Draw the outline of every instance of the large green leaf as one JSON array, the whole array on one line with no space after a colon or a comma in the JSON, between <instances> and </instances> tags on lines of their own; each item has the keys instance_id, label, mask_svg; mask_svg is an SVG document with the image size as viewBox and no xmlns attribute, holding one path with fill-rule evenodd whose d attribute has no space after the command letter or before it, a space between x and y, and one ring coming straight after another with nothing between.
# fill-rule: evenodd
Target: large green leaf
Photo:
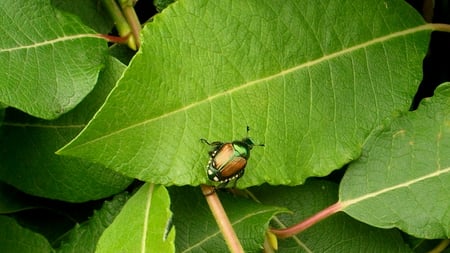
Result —
<instances>
[{"instance_id":1,"label":"large green leaf","mask_svg":"<svg viewBox=\"0 0 450 253\"><path fill-rule=\"evenodd\" d=\"M0 7L0 31L2 35L0 42L0 81L0 101L35 116L48 119L55 118L73 108L93 89L106 54L106 42L98 37L93 30L84 25L77 18L61 13L52 7L49 0L28 1L24 0L2 0Z\"/></svg>"},{"instance_id":2,"label":"large green leaf","mask_svg":"<svg viewBox=\"0 0 450 253\"><path fill-rule=\"evenodd\" d=\"M106 103L81 135L60 152L100 162L127 175L155 183L180 185L208 183L204 168L208 160L208 147L200 142L200 138L223 141L245 138L247 125L252 128L251 134L256 142L265 143L265 148L254 147L245 175L237 185L243 187L264 183L297 185L310 176L325 175L358 157L365 139L376 125L395 111L408 109L420 78L422 59L427 48L430 29L416 12L402 1L325 1L315 4L302 4L297 1L201 1L179 1L166 9L144 28L142 35L143 45Z\"/></svg>"},{"instance_id":3,"label":"large green leaf","mask_svg":"<svg viewBox=\"0 0 450 253\"><path fill-rule=\"evenodd\" d=\"M375 226L386 228L397 227L412 235L422 238L450 238L450 155L450 85L445 85L438 88L434 97L423 102L417 111L406 113L395 119L370 137L366 143L362 157L357 162L352 163L342 181L340 191L340 198L345 212L357 219Z\"/></svg>"},{"instance_id":4,"label":"large green leaf","mask_svg":"<svg viewBox=\"0 0 450 253\"><path fill-rule=\"evenodd\" d=\"M92 163L79 158L58 156L54 152L79 133L102 103L124 70L125 66L110 57L105 68L101 73L95 90L80 104L72 111L53 121L37 119L16 111L9 111L1 128L0 137L0 179L27 193L38 196L75 202L79 202L106 197L123 190L132 180L98 164Z\"/></svg>"},{"instance_id":5,"label":"large green leaf","mask_svg":"<svg viewBox=\"0 0 450 253\"><path fill-rule=\"evenodd\" d=\"M163 186L159 186L152 184L144 184L128 201L112 223L101 236L97 246L96 252L174 252L175 230L167 231L170 224L172 214L170 210L170 199L167 191Z\"/></svg>"}]
</instances>

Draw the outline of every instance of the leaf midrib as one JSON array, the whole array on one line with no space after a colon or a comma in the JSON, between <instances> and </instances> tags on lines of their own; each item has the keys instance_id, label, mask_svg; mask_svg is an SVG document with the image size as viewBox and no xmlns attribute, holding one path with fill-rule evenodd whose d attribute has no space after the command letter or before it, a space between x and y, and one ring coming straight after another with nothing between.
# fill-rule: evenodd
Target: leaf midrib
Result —
<instances>
[{"instance_id":1,"label":"leaf midrib","mask_svg":"<svg viewBox=\"0 0 450 253\"><path fill-rule=\"evenodd\" d=\"M9 122L5 122L1 125L3 126L10 127L29 128L33 128L52 129L69 129L73 128L74 129L81 129L85 127L87 125L85 124L69 124L65 125L61 124L44 124L24 123L19 123Z\"/></svg>"},{"instance_id":2,"label":"leaf midrib","mask_svg":"<svg viewBox=\"0 0 450 253\"><path fill-rule=\"evenodd\" d=\"M54 39L42 41L40 42L35 42L34 44L17 46L17 47L6 48L0 49L0 53L9 52L28 49L41 47L43 46L52 45L61 42L69 41L78 39L91 38L103 39L97 34L75 34L77 35L72 35L59 37Z\"/></svg>"},{"instance_id":3,"label":"leaf midrib","mask_svg":"<svg viewBox=\"0 0 450 253\"><path fill-rule=\"evenodd\" d=\"M450 173L450 167L447 168L435 171L432 173L427 174L420 177L415 178L411 180L405 181L405 182L388 187L382 189L374 192L368 193L359 197L342 201L341 204L341 210L343 210L364 201L370 199L375 198L380 195L399 189L409 187L414 184L419 183L428 179L434 178L447 173Z\"/></svg>"},{"instance_id":4,"label":"leaf midrib","mask_svg":"<svg viewBox=\"0 0 450 253\"><path fill-rule=\"evenodd\" d=\"M154 184L150 184L149 188L147 191L145 208L142 234L141 243L141 252L146 252L146 251L147 245L146 247L148 228L149 224L149 218L151 210L153 198L153 195L155 186Z\"/></svg>"}]
</instances>

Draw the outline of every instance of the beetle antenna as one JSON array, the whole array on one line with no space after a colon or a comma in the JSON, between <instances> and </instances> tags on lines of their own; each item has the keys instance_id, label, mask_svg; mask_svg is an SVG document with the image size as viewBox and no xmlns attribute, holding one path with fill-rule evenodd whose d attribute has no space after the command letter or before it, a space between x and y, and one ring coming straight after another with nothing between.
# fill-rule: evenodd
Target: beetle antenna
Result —
<instances>
[{"instance_id":1,"label":"beetle antenna","mask_svg":"<svg viewBox=\"0 0 450 253\"><path fill-rule=\"evenodd\" d=\"M249 138L249 134L248 134L250 130L250 127L248 126L246 127L247 133L247 138ZM254 144L254 146L265 146L265 144L256 144L258 145Z\"/></svg>"},{"instance_id":2,"label":"beetle antenna","mask_svg":"<svg viewBox=\"0 0 450 253\"><path fill-rule=\"evenodd\" d=\"M200 141L208 145L211 145L206 139L202 138L201 137Z\"/></svg>"}]
</instances>

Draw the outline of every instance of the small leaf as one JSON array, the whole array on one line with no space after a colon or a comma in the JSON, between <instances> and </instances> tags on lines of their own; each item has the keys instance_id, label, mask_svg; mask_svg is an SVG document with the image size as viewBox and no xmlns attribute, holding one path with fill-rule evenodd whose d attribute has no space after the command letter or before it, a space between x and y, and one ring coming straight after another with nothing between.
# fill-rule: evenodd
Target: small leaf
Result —
<instances>
[{"instance_id":1,"label":"small leaf","mask_svg":"<svg viewBox=\"0 0 450 253\"><path fill-rule=\"evenodd\" d=\"M81 134L59 153L82 157L104 164L124 174L150 182L179 185L209 183L204 170L208 160L208 147L200 142L200 137L213 141L232 141L246 136L246 125L252 128L251 135L256 143L265 143L265 147L255 147L246 169L245 176L238 181L238 187L246 187L263 183L297 185L310 176L322 176L358 157L365 140L374 127L395 111L408 109L421 76L421 64L428 45L431 26L426 25L420 16L403 1L374 2L369 5L361 1L330 1L307 6L294 0L282 1L179 1L169 6L142 30L142 48L100 111Z\"/></svg>"},{"instance_id":2,"label":"small leaf","mask_svg":"<svg viewBox=\"0 0 450 253\"><path fill-rule=\"evenodd\" d=\"M227 252L228 249L217 224L213 217L204 197L199 189L190 187L171 187L170 191L172 199L172 209L174 212L174 224L177 231L176 244L177 251L184 252ZM286 211L286 209L272 206L265 206L246 199L233 196L228 193L219 195L225 210L236 233L246 253L247 252L260 252L264 241L269 222L274 215L281 212Z\"/></svg>"},{"instance_id":3,"label":"small leaf","mask_svg":"<svg viewBox=\"0 0 450 253\"><path fill-rule=\"evenodd\" d=\"M0 137L0 176L1 180L27 193L38 196L74 202L81 202L105 197L116 193L128 186L131 180L99 164L95 164L78 158L57 156L54 152L78 134L102 103L120 76L125 67L118 61L111 58L107 61L106 67L102 72L95 90L74 110L53 121L48 121L34 118L19 112L9 110L1 128Z\"/></svg>"},{"instance_id":4,"label":"small leaf","mask_svg":"<svg viewBox=\"0 0 450 253\"><path fill-rule=\"evenodd\" d=\"M93 217L86 222L73 228L68 234L66 234L60 247L57 252L60 253L67 253L72 252L76 253L81 252L94 252L99 239L106 228L110 225L121 210L128 198L127 194L123 193L116 196L110 201L106 201L100 210L94 213Z\"/></svg>"},{"instance_id":5,"label":"small leaf","mask_svg":"<svg viewBox=\"0 0 450 253\"><path fill-rule=\"evenodd\" d=\"M450 85L446 84L439 87L435 92L435 96L422 103L417 111L409 112L394 119L382 129L372 134L365 145L362 157L350 166L342 181L340 192L340 199L346 213L359 220L377 227L388 228L396 227L412 235L422 238L450 238L450 215L449 211L450 199L450 126Z\"/></svg>"},{"instance_id":6,"label":"small leaf","mask_svg":"<svg viewBox=\"0 0 450 253\"><path fill-rule=\"evenodd\" d=\"M338 213L291 238L279 240L279 252L391 252L389 253L412 252L403 241L401 235L398 231L394 230L378 229L359 222L342 213ZM336 201L338 188L336 184L322 180L306 180L305 185L294 187L279 186L273 187L264 186L249 189L255 196L260 201L265 204L283 206L287 207L293 213L279 214L272 222L273 226L280 228L290 226L310 217Z\"/></svg>"},{"instance_id":7,"label":"small leaf","mask_svg":"<svg viewBox=\"0 0 450 253\"><path fill-rule=\"evenodd\" d=\"M45 237L37 233L32 232L32 231L22 227L13 219L6 216L0 215L0 252L40 253L40 252L44 253L53 252L53 250L51 246Z\"/></svg>"},{"instance_id":8,"label":"small leaf","mask_svg":"<svg viewBox=\"0 0 450 253\"><path fill-rule=\"evenodd\" d=\"M0 7L0 24L2 36L0 43L0 81L0 101L35 116L47 119L53 119L75 107L93 88L104 62L107 48L104 40L99 38L92 29L85 26L76 18L53 9L49 0L28 1L24 0L2 0Z\"/></svg>"},{"instance_id":9,"label":"small leaf","mask_svg":"<svg viewBox=\"0 0 450 253\"><path fill-rule=\"evenodd\" d=\"M174 0L153 0L153 3L156 8L158 12L160 12L164 9L169 5L174 2L176 1Z\"/></svg>"},{"instance_id":10,"label":"small leaf","mask_svg":"<svg viewBox=\"0 0 450 253\"><path fill-rule=\"evenodd\" d=\"M125 205L120 213L109 227L105 231L99 240L96 252L175 252L174 244L175 232L173 229L167 236L166 230L172 215L169 208L170 204L170 200L167 191L163 186L159 186L152 184L144 184Z\"/></svg>"}]
</instances>

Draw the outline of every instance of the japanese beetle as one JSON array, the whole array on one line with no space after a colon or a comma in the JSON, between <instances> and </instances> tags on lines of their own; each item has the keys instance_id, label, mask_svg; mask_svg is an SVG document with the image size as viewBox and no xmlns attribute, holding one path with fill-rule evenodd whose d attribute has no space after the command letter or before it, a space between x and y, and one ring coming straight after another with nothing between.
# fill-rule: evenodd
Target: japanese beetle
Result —
<instances>
[{"instance_id":1,"label":"japanese beetle","mask_svg":"<svg viewBox=\"0 0 450 253\"><path fill-rule=\"evenodd\" d=\"M207 169L207 176L212 181L225 184L232 180L240 178L244 173L245 168L250 155L250 151L255 145L250 138L247 137L243 139L225 143L216 141L211 143L205 139L201 139L202 142L213 147L213 149L209 152L210 158L206 167ZM264 146L264 144L259 144L255 146ZM247 134L249 130L247 126Z\"/></svg>"}]
</instances>

